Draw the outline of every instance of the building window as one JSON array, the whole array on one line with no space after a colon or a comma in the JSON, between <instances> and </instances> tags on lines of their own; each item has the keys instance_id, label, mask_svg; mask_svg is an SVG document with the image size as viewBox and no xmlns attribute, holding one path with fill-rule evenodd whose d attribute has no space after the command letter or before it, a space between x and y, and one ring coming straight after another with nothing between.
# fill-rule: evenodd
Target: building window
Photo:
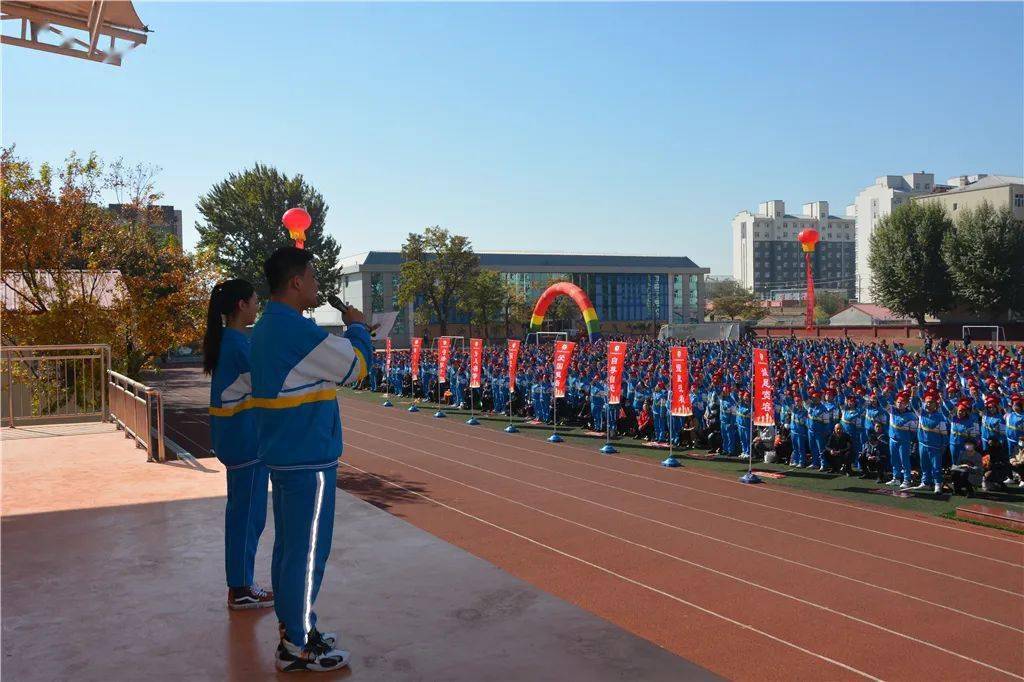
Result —
<instances>
[{"instance_id":1,"label":"building window","mask_svg":"<svg viewBox=\"0 0 1024 682\"><path fill-rule=\"evenodd\" d=\"M925 183L924 188L926 190L930 189L930 183Z\"/></svg>"},{"instance_id":2,"label":"building window","mask_svg":"<svg viewBox=\"0 0 1024 682\"><path fill-rule=\"evenodd\" d=\"M1014 206L1019 208L1024 207L1024 194L1014 194Z\"/></svg>"},{"instance_id":3,"label":"building window","mask_svg":"<svg viewBox=\"0 0 1024 682\"><path fill-rule=\"evenodd\" d=\"M957 210L958 206L958 205L955 201L952 206L952 210Z\"/></svg>"},{"instance_id":4,"label":"building window","mask_svg":"<svg viewBox=\"0 0 1024 682\"><path fill-rule=\"evenodd\" d=\"M689 304L691 311L696 310L698 305L698 275L689 275Z\"/></svg>"},{"instance_id":5,"label":"building window","mask_svg":"<svg viewBox=\"0 0 1024 682\"><path fill-rule=\"evenodd\" d=\"M375 272L371 274L370 284L371 292L371 313L384 312L383 278L381 273Z\"/></svg>"}]
</instances>

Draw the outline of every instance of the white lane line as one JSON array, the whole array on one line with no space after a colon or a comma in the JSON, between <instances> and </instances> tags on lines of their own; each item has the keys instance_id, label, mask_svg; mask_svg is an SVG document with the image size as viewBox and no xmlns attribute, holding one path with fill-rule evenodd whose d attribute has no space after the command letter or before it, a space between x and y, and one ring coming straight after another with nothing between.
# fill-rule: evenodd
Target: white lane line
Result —
<instances>
[{"instance_id":1,"label":"white lane line","mask_svg":"<svg viewBox=\"0 0 1024 682\"><path fill-rule=\"evenodd\" d=\"M760 530L776 533L890 563L939 576L948 579L1003 593L1021 599L1021 593L978 581L885 556L861 550L813 537L803 535L771 526L688 505L672 500L644 494L624 488L616 487L615 489L670 505L754 527ZM554 455L527 450L535 454L540 454L552 459L565 461L575 465L584 464L601 470L606 468ZM450 447L455 447L475 452L480 451L423 435L416 435L420 439L437 442ZM382 428L390 428L401 433L408 432L365 420L360 420L375 427ZM621 473L614 469L607 469L616 473Z\"/></svg>"},{"instance_id":2,"label":"white lane line","mask_svg":"<svg viewBox=\"0 0 1024 682\"><path fill-rule=\"evenodd\" d=\"M922 639L893 630L889 628L858 617L772 588L761 584L684 558L558 515L533 506L414 465L402 460L379 454L359 446L352 446L372 456L387 460L402 466L409 467L438 478L451 482L557 520L650 552L735 581L749 586L837 616L929 648L994 671L1016 679L1024 680L1024 676L1006 670ZM409 450L419 451L430 456L439 457L410 446L384 439L378 439Z\"/></svg>"},{"instance_id":3,"label":"white lane line","mask_svg":"<svg viewBox=\"0 0 1024 682\"><path fill-rule=\"evenodd\" d=\"M554 553L633 585L664 597L713 617L720 619L743 629L762 636L776 643L796 650L874 682L883 682L880 678L829 657L809 650L759 629L688 601L650 585L644 583L519 533L410 489L346 462L342 461L342 465L373 477L386 484L426 500L438 506L461 515Z\"/></svg>"},{"instance_id":4,"label":"white lane line","mask_svg":"<svg viewBox=\"0 0 1024 682\"><path fill-rule=\"evenodd\" d=\"M887 532L800 512L708 490L671 482L652 477L575 460L567 460L575 463L615 472L620 474L649 480L691 491L763 508L803 517L817 521L875 534L940 550L944 553L951 552L1018 568L1024 568L1024 564L1007 561L988 556ZM533 449L502 443L512 448L536 454L548 454ZM462 434L467 437L494 443L493 441L469 434ZM424 425L429 428L451 432L447 429ZM715 476L715 480L722 480Z\"/></svg>"},{"instance_id":5,"label":"white lane line","mask_svg":"<svg viewBox=\"0 0 1024 682\"><path fill-rule=\"evenodd\" d=\"M537 484L471 464L418 449L416 451L450 462L551 493L569 498L661 526L774 559L789 564L802 567L831 577L849 581L875 590L879 590L1007 629L1024 635L1024 630L1010 625L980 616L946 605L864 581L859 579L726 540L638 514L559 490ZM615 486L552 470L520 461L477 451L470 452L510 463L600 486L619 492L626 492L657 501L663 501L643 494L624 490ZM398 443L350 427L347 431L392 444ZM391 427L381 426L380 428L395 430ZM459 448L469 450L461 446L454 446ZM759 528L755 523L750 525Z\"/></svg>"}]
</instances>

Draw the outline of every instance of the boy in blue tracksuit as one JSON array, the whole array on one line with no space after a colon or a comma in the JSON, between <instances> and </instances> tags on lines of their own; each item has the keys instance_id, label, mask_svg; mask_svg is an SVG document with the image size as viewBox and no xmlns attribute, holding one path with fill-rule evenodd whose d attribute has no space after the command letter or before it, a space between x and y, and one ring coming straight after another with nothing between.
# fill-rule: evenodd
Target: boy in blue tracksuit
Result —
<instances>
[{"instance_id":1,"label":"boy in blue tracksuit","mask_svg":"<svg viewBox=\"0 0 1024 682\"><path fill-rule=\"evenodd\" d=\"M207 313L207 325L203 342L204 372L211 375L210 408L211 437L214 453L226 467L227 495L225 511L225 570L228 589L228 606L232 609L247 609L274 606L274 595L257 586L254 579L254 563L260 537L265 526L267 505L268 471L258 458L251 393L249 340L244 331L255 319L259 305L253 285L243 280L234 279L217 284L212 290Z\"/></svg>"},{"instance_id":2,"label":"boy in blue tracksuit","mask_svg":"<svg viewBox=\"0 0 1024 682\"><path fill-rule=\"evenodd\" d=\"M941 467L943 453L949 438L949 426L945 414L940 410L939 397L935 392L925 393L925 401L924 408L920 413L918 423L918 436L921 473L921 481L917 488L923 489L932 484L935 494L941 493L943 478Z\"/></svg>"},{"instance_id":3,"label":"boy in blue tracksuit","mask_svg":"<svg viewBox=\"0 0 1024 682\"><path fill-rule=\"evenodd\" d=\"M909 489L913 486L911 468L911 453L918 429L918 418L916 413L908 407L908 396L904 393L899 393L889 414L890 460L893 473L893 477L886 485L899 485L901 489Z\"/></svg>"},{"instance_id":4,"label":"boy in blue tracksuit","mask_svg":"<svg viewBox=\"0 0 1024 682\"><path fill-rule=\"evenodd\" d=\"M355 383L365 376L373 356L370 333L361 313L353 308L342 314L347 327L344 338L329 334L300 312L316 305L318 287L309 251L286 246L275 251L264 265L272 299L252 332L252 389L259 459L269 468L273 491L275 530L272 573L276 612L283 628L277 652L277 668L283 671L325 671L347 666L349 653L335 647L335 640L318 632L313 607L331 548L338 460L342 452L342 428L336 394L338 384Z\"/></svg>"}]
</instances>

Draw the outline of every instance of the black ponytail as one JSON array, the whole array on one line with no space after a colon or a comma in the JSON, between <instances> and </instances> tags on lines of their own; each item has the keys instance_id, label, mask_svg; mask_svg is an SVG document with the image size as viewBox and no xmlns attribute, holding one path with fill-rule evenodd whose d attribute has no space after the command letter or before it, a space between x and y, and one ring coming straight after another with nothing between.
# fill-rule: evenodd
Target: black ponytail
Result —
<instances>
[{"instance_id":1,"label":"black ponytail","mask_svg":"<svg viewBox=\"0 0 1024 682\"><path fill-rule=\"evenodd\" d=\"M239 302L248 300L254 294L254 287L248 282L241 279L232 279L217 284L212 290L207 313L207 324L203 342L203 365L204 373L208 375L212 374L217 365L224 325L224 319L235 312Z\"/></svg>"}]
</instances>

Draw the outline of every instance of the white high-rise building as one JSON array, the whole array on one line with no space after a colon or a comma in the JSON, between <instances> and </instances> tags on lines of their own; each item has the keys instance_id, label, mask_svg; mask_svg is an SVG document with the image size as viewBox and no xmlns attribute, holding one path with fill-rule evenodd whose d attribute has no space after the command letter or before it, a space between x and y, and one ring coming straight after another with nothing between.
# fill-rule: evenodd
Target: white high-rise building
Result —
<instances>
[{"instance_id":1,"label":"white high-rise building","mask_svg":"<svg viewBox=\"0 0 1024 682\"><path fill-rule=\"evenodd\" d=\"M798 293L803 289L806 280L805 259L796 235L806 227L818 230L820 240L812 258L812 264L816 287L844 292L847 296L853 296L855 279L855 223L853 219L830 215L828 202L820 201L804 204L801 215L786 214L784 201L774 200L759 204L757 212L742 211L732 220L733 240L733 277L745 287L765 298L788 291Z\"/></svg>"},{"instance_id":2,"label":"white high-rise building","mask_svg":"<svg viewBox=\"0 0 1024 682\"><path fill-rule=\"evenodd\" d=\"M872 302L871 271L868 261L870 250L870 240L879 219L892 212L895 207L908 202L915 195L929 194L936 191L933 174L922 172L903 175L887 175L878 177L873 185L867 187L858 194L853 205L847 207L847 214L853 216L856 222L856 296L859 302Z\"/></svg>"}]
</instances>

